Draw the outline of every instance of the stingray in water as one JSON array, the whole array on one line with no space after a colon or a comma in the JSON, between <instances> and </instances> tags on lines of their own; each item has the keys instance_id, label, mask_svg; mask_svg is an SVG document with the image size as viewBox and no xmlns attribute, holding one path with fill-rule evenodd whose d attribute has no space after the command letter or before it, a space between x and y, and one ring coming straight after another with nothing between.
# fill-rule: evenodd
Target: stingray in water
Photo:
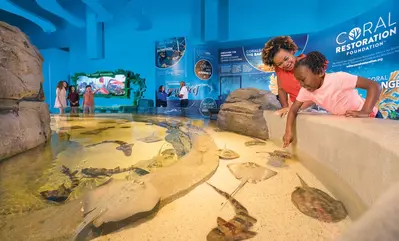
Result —
<instances>
[{"instance_id":1,"label":"stingray in water","mask_svg":"<svg viewBox=\"0 0 399 241\"><path fill-rule=\"evenodd\" d=\"M83 200L83 211L85 216L83 221L77 228L71 240L75 240L79 234L88 224L92 223L95 227L99 227L104 223L120 221L130 217L136 214L151 211L157 204L160 200L160 195L157 189L149 182L110 179L107 183L92 190L86 194Z\"/></svg>"},{"instance_id":2,"label":"stingray in water","mask_svg":"<svg viewBox=\"0 0 399 241\"><path fill-rule=\"evenodd\" d=\"M255 146L262 146L266 145L266 142L256 139L254 139L249 141L248 141L244 143L246 147Z\"/></svg>"},{"instance_id":3,"label":"stingray in water","mask_svg":"<svg viewBox=\"0 0 399 241\"><path fill-rule=\"evenodd\" d=\"M135 164L136 167L143 167L141 168L152 170L164 167L170 166L177 162L179 159L175 149L168 143L164 143L161 147L157 155L155 156L151 159L147 160L142 160Z\"/></svg>"},{"instance_id":4,"label":"stingray in water","mask_svg":"<svg viewBox=\"0 0 399 241\"><path fill-rule=\"evenodd\" d=\"M292 156L289 152L278 150L276 150L272 152L265 152L269 154L269 159L267 163L268 164L275 167L284 167L288 165L285 163L286 159L288 159L292 158ZM264 152L256 152L259 153L266 153Z\"/></svg>"},{"instance_id":5,"label":"stingray in water","mask_svg":"<svg viewBox=\"0 0 399 241\"><path fill-rule=\"evenodd\" d=\"M120 168L119 166L115 168L111 169L101 168L91 168L93 167L87 168L83 168L81 172L86 175L92 177L105 176L109 176L125 172L135 172L137 175L142 176L148 174L149 172L141 168L135 167L137 166L132 165L132 166L125 168Z\"/></svg>"},{"instance_id":6,"label":"stingray in water","mask_svg":"<svg viewBox=\"0 0 399 241\"><path fill-rule=\"evenodd\" d=\"M299 178L301 183L301 187L296 187L295 191L292 193L291 198L293 204L297 207L299 211L308 216L319 220L325 222L338 222L346 218L347 212L342 202L337 200L336 200L326 193L316 188L310 187L306 184L304 180L297 174L298 178Z\"/></svg>"},{"instance_id":7,"label":"stingray in water","mask_svg":"<svg viewBox=\"0 0 399 241\"><path fill-rule=\"evenodd\" d=\"M268 152L269 156L273 157L273 156L282 158L287 159L293 158L292 157L292 156L289 152L285 151L277 150L272 151L274 152Z\"/></svg>"},{"instance_id":8,"label":"stingray in water","mask_svg":"<svg viewBox=\"0 0 399 241\"><path fill-rule=\"evenodd\" d=\"M278 174L276 172L265 167L264 167L252 162L246 162L244 163L236 163L228 164L227 166L230 171L235 177L237 179L241 181L240 185L231 193L231 196L234 196L247 182L255 184L261 181L266 180ZM226 204L225 202L222 207Z\"/></svg>"},{"instance_id":9,"label":"stingray in water","mask_svg":"<svg viewBox=\"0 0 399 241\"><path fill-rule=\"evenodd\" d=\"M78 186L80 181L76 175L78 172L77 170L73 172L70 171L70 169L63 165L62 168L61 172L68 176L71 181L72 182L71 187L67 188L64 184L60 185L57 189L53 190L49 190L40 192L41 196L46 199L51 201L58 202L63 202L68 199L69 195L71 194L72 190Z\"/></svg>"},{"instance_id":10,"label":"stingray in water","mask_svg":"<svg viewBox=\"0 0 399 241\"><path fill-rule=\"evenodd\" d=\"M249 230L257 221L254 217L250 216L246 208L230 195L228 193L224 192L219 189L208 183L207 184L209 185L220 194L226 198L232 205L234 207L235 215L230 221L226 221L220 217L217 218L217 227L213 229L208 233L207 237L207 241L236 241L245 240L253 237L257 235L257 233Z\"/></svg>"},{"instance_id":11,"label":"stingray in water","mask_svg":"<svg viewBox=\"0 0 399 241\"><path fill-rule=\"evenodd\" d=\"M126 142L118 140L106 140L101 142L88 145L85 146L87 147L91 147L96 146L102 144L111 143L115 143L119 145L116 149L122 151L125 155L126 156L130 156L132 153L132 146L135 144L130 144Z\"/></svg>"},{"instance_id":12,"label":"stingray in water","mask_svg":"<svg viewBox=\"0 0 399 241\"><path fill-rule=\"evenodd\" d=\"M137 140L147 143L152 143L160 141L164 140L163 139L162 137L155 135L155 131L153 134L143 138L138 138Z\"/></svg>"},{"instance_id":13,"label":"stingray in water","mask_svg":"<svg viewBox=\"0 0 399 241\"><path fill-rule=\"evenodd\" d=\"M216 155L217 155L222 159L223 159L229 160L238 158L241 156L238 153L232 150L226 148L226 144L223 149L218 149L216 153Z\"/></svg>"},{"instance_id":14,"label":"stingray in water","mask_svg":"<svg viewBox=\"0 0 399 241\"><path fill-rule=\"evenodd\" d=\"M64 130L74 130L79 129L83 129L86 127L75 125L71 126L60 127L59 130L63 131Z\"/></svg>"},{"instance_id":15,"label":"stingray in water","mask_svg":"<svg viewBox=\"0 0 399 241\"><path fill-rule=\"evenodd\" d=\"M110 126L108 127L104 127L88 131L86 131L79 134L88 135L96 135L106 130L113 128L115 128L114 126Z\"/></svg>"}]
</instances>

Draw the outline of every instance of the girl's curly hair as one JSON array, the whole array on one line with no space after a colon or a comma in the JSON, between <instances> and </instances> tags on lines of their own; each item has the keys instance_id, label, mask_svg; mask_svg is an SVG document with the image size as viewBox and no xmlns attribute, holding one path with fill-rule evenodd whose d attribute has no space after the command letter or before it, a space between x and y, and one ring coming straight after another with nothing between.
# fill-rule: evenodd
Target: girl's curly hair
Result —
<instances>
[{"instance_id":1,"label":"girl's curly hair","mask_svg":"<svg viewBox=\"0 0 399 241\"><path fill-rule=\"evenodd\" d=\"M287 51L292 51L295 53L298 49L297 45L294 42L290 36L280 36L272 39L268 41L262 51L262 60L265 65L272 66L274 65L273 60L273 59L277 52L281 49L283 49Z\"/></svg>"},{"instance_id":2,"label":"girl's curly hair","mask_svg":"<svg viewBox=\"0 0 399 241\"><path fill-rule=\"evenodd\" d=\"M300 66L305 66L309 68L313 74L321 74L326 70L328 62L325 56L320 52L316 51L312 51L307 54L305 58L300 59L295 65L295 68L298 68Z\"/></svg>"}]
</instances>

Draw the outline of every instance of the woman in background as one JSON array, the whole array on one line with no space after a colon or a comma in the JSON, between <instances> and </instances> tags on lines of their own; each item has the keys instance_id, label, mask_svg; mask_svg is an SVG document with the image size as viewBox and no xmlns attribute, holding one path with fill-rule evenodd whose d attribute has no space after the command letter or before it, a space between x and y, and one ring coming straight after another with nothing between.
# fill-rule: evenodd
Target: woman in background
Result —
<instances>
[{"instance_id":1,"label":"woman in background","mask_svg":"<svg viewBox=\"0 0 399 241\"><path fill-rule=\"evenodd\" d=\"M56 92L55 105L54 107L59 109L60 110L60 114L64 114L64 111L67 106L66 95L66 89L68 86L67 82L63 81L59 81L57 85Z\"/></svg>"},{"instance_id":2,"label":"woman in background","mask_svg":"<svg viewBox=\"0 0 399 241\"><path fill-rule=\"evenodd\" d=\"M74 114L78 114L79 100L79 95L76 91L75 86L71 86L70 89L68 96L69 104L70 102L71 112L69 113Z\"/></svg>"},{"instance_id":3,"label":"woman in background","mask_svg":"<svg viewBox=\"0 0 399 241\"><path fill-rule=\"evenodd\" d=\"M163 85L161 85L158 90L157 93L157 107L167 107L167 97L168 97L172 94L172 90L170 88L167 94L165 91L165 89Z\"/></svg>"}]
</instances>

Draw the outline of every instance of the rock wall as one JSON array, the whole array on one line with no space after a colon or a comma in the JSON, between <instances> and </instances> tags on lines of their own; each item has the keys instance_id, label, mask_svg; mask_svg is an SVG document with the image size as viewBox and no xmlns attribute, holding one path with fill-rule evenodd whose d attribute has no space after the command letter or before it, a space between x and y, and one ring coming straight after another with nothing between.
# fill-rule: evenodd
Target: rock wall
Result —
<instances>
[{"instance_id":1,"label":"rock wall","mask_svg":"<svg viewBox=\"0 0 399 241\"><path fill-rule=\"evenodd\" d=\"M259 138L264 140L269 138L269 133L266 121L263 115L263 110L276 110L282 107L281 106L275 95L269 91L260 90L255 88L242 88L230 93L225 102L221 107L218 115L217 124L220 129L234 132L245 135Z\"/></svg>"},{"instance_id":2,"label":"rock wall","mask_svg":"<svg viewBox=\"0 0 399 241\"><path fill-rule=\"evenodd\" d=\"M22 152L35 147L45 142L50 137L50 117L47 104L44 103L42 65L43 59L36 47L31 44L26 35L17 28L0 21L0 136L0 160Z\"/></svg>"}]
</instances>

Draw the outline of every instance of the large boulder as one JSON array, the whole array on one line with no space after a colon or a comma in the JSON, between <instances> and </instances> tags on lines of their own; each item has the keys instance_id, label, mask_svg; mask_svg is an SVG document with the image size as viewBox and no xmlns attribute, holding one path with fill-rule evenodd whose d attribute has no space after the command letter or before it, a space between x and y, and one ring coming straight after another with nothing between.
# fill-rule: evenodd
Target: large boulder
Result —
<instances>
[{"instance_id":1,"label":"large boulder","mask_svg":"<svg viewBox=\"0 0 399 241\"><path fill-rule=\"evenodd\" d=\"M249 136L255 137L266 140L269 136L267 124L265 119L263 116L263 110L276 110L282 107L274 94L269 91L260 90L255 88L242 88L230 93L225 102L221 107L218 115L217 122L219 129L230 131Z\"/></svg>"},{"instance_id":2,"label":"large boulder","mask_svg":"<svg viewBox=\"0 0 399 241\"><path fill-rule=\"evenodd\" d=\"M47 141L50 135L50 117L47 105L44 103L42 66L43 59L36 47L32 45L26 35L17 28L0 21L0 23L0 108L0 134L2 137L0 141L0 160L27 150L37 146Z\"/></svg>"}]
</instances>

